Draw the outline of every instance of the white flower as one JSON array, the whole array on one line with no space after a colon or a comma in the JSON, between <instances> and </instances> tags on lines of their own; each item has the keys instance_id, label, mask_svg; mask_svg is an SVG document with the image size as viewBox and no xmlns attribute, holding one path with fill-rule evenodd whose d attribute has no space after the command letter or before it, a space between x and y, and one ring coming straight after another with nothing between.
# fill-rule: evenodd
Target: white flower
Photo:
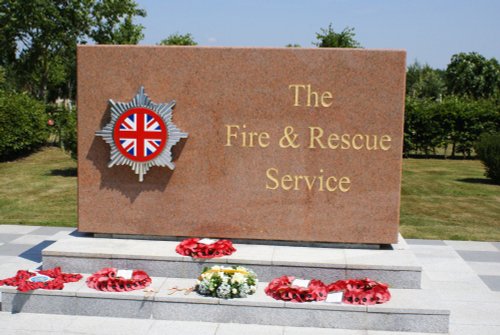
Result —
<instances>
[{"instance_id":1,"label":"white flower","mask_svg":"<svg viewBox=\"0 0 500 335\"><path fill-rule=\"evenodd\" d=\"M225 284L223 283L218 287L217 292L217 296L224 299L230 298L231 288L232 287L228 284Z\"/></svg>"},{"instance_id":2,"label":"white flower","mask_svg":"<svg viewBox=\"0 0 500 335\"><path fill-rule=\"evenodd\" d=\"M246 276L241 273L235 273L232 278L231 281L231 283L236 283L240 284L246 281Z\"/></svg>"}]
</instances>

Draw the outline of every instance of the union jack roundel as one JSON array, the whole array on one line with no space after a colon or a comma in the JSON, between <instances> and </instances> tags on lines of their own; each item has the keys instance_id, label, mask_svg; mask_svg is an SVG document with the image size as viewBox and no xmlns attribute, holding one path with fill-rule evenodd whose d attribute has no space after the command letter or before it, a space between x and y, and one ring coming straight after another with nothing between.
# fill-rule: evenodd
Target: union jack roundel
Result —
<instances>
[{"instance_id":1,"label":"union jack roundel","mask_svg":"<svg viewBox=\"0 0 500 335\"><path fill-rule=\"evenodd\" d=\"M150 160L158 156L162 151L166 144L168 136L166 125L160 117L152 111L145 108L134 108L129 110L118 118L114 128L114 140L120 152L126 157L134 161L142 162Z\"/></svg>"},{"instance_id":2,"label":"union jack roundel","mask_svg":"<svg viewBox=\"0 0 500 335\"><path fill-rule=\"evenodd\" d=\"M172 170L176 167L172 161L171 148L183 138L187 138L188 134L180 130L172 121L173 108L177 102L173 101L157 104L152 102L141 87L135 97L128 103L110 101L111 121L101 130L96 132L96 136L101 136L111 147L109 167L116 165L129 165L139 177L141 183L149 169L154 166L167 166Z\"/></svg>"}]
</instances>

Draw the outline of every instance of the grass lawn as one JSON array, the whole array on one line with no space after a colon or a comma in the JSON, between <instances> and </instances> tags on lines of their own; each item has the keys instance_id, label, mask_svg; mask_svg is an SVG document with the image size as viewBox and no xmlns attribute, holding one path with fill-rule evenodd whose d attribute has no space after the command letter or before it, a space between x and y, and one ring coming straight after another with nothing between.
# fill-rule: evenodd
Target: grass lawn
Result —
<instances>
[{"instance_id":1,"label":"grass lawn","mask_svg":"<svg viewBox=\"0 0 500 335\"><path fill-rule=\"evenodd\" d=\"M10 162L0 162L0 224L16 224L58 226L76 226L77 218L76 162L58 148L50 147L44 149L25 158Z\"/></svg>"},{"instance_id":2,"label":"grass lawn","mask_svg":"<svg viewBox=\"0 0 500 335\"><path fill-rule=\"evenodd\" d=\"M491 241L500 241L500 186L491 184L484 176L484 169L480 161L406 159L403 162L403 179L401 205L401 233L406 238L445 239Z\"/></svg>"},{"instance_id":3,"label":"grass lawn","mask_svg":"<svg viewBox=\"0 0 500 335\"><path fill-rule=\"evenodd\" d=\"M401 212L401 230L404 237L409 238L478 240L491 240L500 241L500 186L491 184L483 175L484 169L479 161L407 159L403 163L403 178ZM46 148L30 156L13 162L0 162L0 224L22 224L64 226L76 226L76 163L58 148Z\"/></svg>"}]
</instances>

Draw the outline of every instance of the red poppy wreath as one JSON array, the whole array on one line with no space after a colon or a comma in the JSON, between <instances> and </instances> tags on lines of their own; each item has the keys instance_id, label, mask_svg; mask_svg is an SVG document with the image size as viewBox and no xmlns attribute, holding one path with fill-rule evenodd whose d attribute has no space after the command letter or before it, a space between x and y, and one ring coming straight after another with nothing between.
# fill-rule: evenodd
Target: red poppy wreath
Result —
<instances>
[{"instance_id":1,"label":"red poppy wreath","mask_svg":"<svg viewBox=\"0 0 500 335\"><path fill-rule=\"evenodd\" d=\"M389 301L391 297L387 285L372 280L368 278L359 280L354 279L340 280L329 285L325 285L322 281L313 279L309 283L307 287L291 285L295 278L292 276L282 276L271 281L265 289L266 294L277 300L297 302L324 301L327 297L329 292L343 291L343 302L347 304L365 305L378 304Z\"/></svg>"},{"instance_id":2,"label":"red poppy wreath","mask_svg":"<svg viewBox=\"0 0 500 335\"><path fill-rule=\"evenodd\" d=\"M0 280L0 285L17 286L17 290L23 292L39 289L54 290L60 290L64 288L64 284L66 283L79 281L83 276L79 274L67 273L63 273L60 267L56 267L52 269L42 270L35 272L23 270L18 270L16 276Z\"/></svg>"},{"instance_id":3,"label":"red poppy wreath","mask_svg":"<svg viewBox=\"0 0 500 335\"><path fill-rule=\"evenodd\" d=\"M146 272L141 270L133 270L131 278L129 279L117 276L118 269L114 268L104 268L89 277L86 282L88 287L101 291L114 292L124 292L141 289L147 287L153 281Z\"/></svg>"},{"instance_id":4,"label":"red poppy wreath","mask_svg":"<svg viewBox=\"0 0 500 335\"><path fill-rule=\"evenodd\" d=\"M222 239L210 244L199 243L200 239L198 238L191 238L183 240L180 244L177 245L176 250L177 253L184 256L190 256L194 258L214 258L226 256L230 255L236 251L231 241Z\"/></svg>"}]
</instances>

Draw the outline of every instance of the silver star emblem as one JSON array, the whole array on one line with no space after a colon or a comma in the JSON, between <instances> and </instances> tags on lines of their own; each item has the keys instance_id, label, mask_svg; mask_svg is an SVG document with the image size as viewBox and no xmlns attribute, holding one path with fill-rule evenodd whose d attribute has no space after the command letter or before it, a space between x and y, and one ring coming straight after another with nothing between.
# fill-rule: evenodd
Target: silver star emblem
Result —
<instances>
[{"instance_id":1,"label":"silver star emblem","mask_svg":"<svg viewBox=\"0 0 500 335\"><path fill-rule=\"evenodd\" d=\"M172 121L173 108L176 104L175 100L165 103L156 104L151 101L144 91L144 87L141 86L135 97L128 103L109 101L111 114L111 120L103 129L96 132L96 136L101 136L111 147L109 169L115 165L129 165L139 177L139 181L142 182L146 173L152 166L168 167L174 171L175 165L172 161L171 148L183 138L188 138L188 133L182 132Z\"/></svg>"}]
</instances>

